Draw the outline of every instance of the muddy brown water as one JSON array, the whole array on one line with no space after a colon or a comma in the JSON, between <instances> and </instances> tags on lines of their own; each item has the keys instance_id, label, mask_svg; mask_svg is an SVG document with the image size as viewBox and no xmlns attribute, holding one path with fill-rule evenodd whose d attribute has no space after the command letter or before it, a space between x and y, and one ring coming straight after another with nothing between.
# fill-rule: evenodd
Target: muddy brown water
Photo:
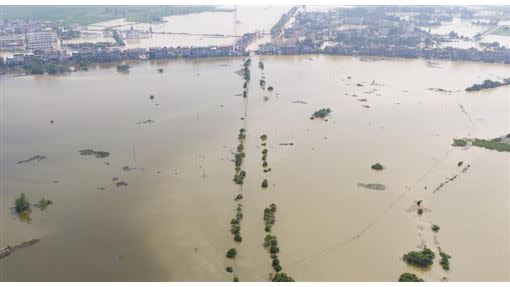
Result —
<instances>
[{"instance_id":1,"label":"muddy brown water","mask_svg":"<svg viewBox=\"0 0 510 287\"><path fill-rule=\"evenodd\" d=\"M224 256L228 248L238 245L237 273L241 281L265 281L272 270L267 252L262 246L264 235L263 208L273 202L278 206L277 222L272 229L279 239L282 269L299 281L396 281L401 273L411 271L428 281L439 281L444 275L451 281L510 281L509 218L509 154L474 148L467 149L451 147L452 138L469 137L493 138L510 132L509 114L510 88L505 87L467 94L463 88L487 79L508 77L509 65L438 61L436 68L430 68L424 60L372 59L310 55L263 57L266 82L275 88L271 93L259 87L258 55L253 57L249 88L243 209L242 244L237 245L228 231L238 187L232 183L234 168L232 161L245 104L241 94L243 81L235 72L241 68L242 58L134 62L129 73L118 73L113 65L104 65L63 76L1 76L1 224L0 247L40 237L41 241L0 260L0 279L4 281L232 281L232 275L223 269L232 263ZM450 272L443 272L437 262L426 272L407 267L400 259L405 252L415 249L422 241L435 250L430 223L442 227L436 237L442 249L452 256ZM32 210L30 224L20 221L11 211L15 198L23 191L33 203L44 197L54 202L46 211ZM260 137L267 133L268 162L273 171L262 173ZM460 171L459 160L472 166L433 195L434 187ZM328 121L308 119L315 110L328 107L333 111ZM427 211L420 219L415 212L407 212L415 200L422 200ZM109 152L107 159L80 155L78 150L89 149ZM359 182L385 184L386 191L374 191L356 186ZM35 155L46 155L46 160L18 165L19 161ZM363 108L352 93L367 99L370 109ZM386 167L382 172L371 171L370 166L378 161ZM111 179L115 177L129 185L117 187ZM259 186L265 177L271 183L265 191ZM156 122L150 126L136 123L150 118ZM429 87L455 91L451 93L433 92ZM365 229L358 239L342 244ZM279 144L292 141L292 147ZM121 170L125 166L135 168L129 171ZM459 105L470 115L471 122ZM293 104L302 100L309 104Z\"/></svg>"}]
</instances>

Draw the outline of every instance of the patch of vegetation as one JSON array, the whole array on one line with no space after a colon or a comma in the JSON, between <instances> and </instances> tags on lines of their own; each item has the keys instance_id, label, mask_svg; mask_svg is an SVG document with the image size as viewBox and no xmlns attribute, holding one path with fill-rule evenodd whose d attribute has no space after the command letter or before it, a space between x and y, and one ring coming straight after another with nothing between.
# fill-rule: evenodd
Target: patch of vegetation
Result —
<instances>
[{"instance_id":1,"label":"patch of vegetation","mask_svg":"<svg viewBox=\"0 0 510 287\"><path fill-rule=\"evenodd\" d=\"M71 71L68 65L64 65L59 63L45 62L44 62L39 59L36 59L24 65L24 68L26 72L30 74L41 75L47 73L51 75L66 73L70 72Z\"/></svg>"},{"instance_id":2,"label":"patch of vegetation","mask_svg":"<svg viewBox=\"0 0 510 287\"><path fill-rule=\"evenodd\" d=\"M244 183L244 179L246 176L246 172L243 170L240 171L240 172L234 175L233 181L237 184L243 185L242 184Z\"/></svg>"},{"instance_id":3,"label":"patch of vegetation","mask_svg":"<svg viewBox=\"0 0 510 287\"><path fill-rule=\"evenodd\" d=\"M405 273L401 274L398 281L401 282L423 282L423 279L420 278L415 275L416 274L410 273Z\"/></svg>"},{"instance_id":4,"label":"patch of vegetation","mask_svg":"<svg viewBox=\"0 0 510 287\"><path fill-rule=\"evenodd\" d=\"M423 250L419 251L411 251L404 255L403 258L404 261L409 264L417 267L426 268L430 266L433 262L435 255L433 251L426 247L424 247Z\"/></svg>"},{"instance_id":5,"label":"patch of vegetation","mask_svg":"<svg viewBox=\"0 0 510 287\"><path fill-rule=\"evenodd\" d=\"M285 273L281 272L281 273L279 272L275 274L272 279L272 282L294 282L294 279L290 276L289 276Z\"/></svg>"},{"instance_id":6,"label":"patch of vegetation","mask_svg":"<svg viewBox=\"0 0 510 287\"><path fill-rule=\"evenodd\" d=\"M273 202L270 206L265 208L264 211L264 220L267 227L267 225L272 226L275 222L276 220L274 215L276 211L276 206Z\"/></svg>"},{"instance_id":7,"label":"patch of vegetation","mask_svg":"<svg viewBox=\"0 0 510 287\"><path fill-rule=\"evenodd\" d=\"M431 229L432 231L437 233L440 229L440 227L439 226L434 224L435 225L432 225Z\"/></svg>"},{"instance_id":8,"label":"patch of vegetation","mask_svg":"<svg viewBox=\"0 0 510 287\"><path fill-rule=\"evenodd\" d=\"M453 139L453 143L452 146L459 147L465 147L467 145L467 141L463 139Z\"/></svg>"},{"instance_id":9,"label":"patch of vegetation","mask_svg":"<svg viewBox=\"0 0 510 287\"><path fill-rule=\"evenodd\" d=\"M441 251L441 248L439 251L439 254L441 258L440 262L439 262L443 269L447 271L450 270L449 260L451 257L451 256Z\"/></svg>"},{"instance_id":10,"label":"patch of vegetation","mask_svg":"<svg viewBox=\"0 0 510 287\"><path fill-rule=\"evenodd\" d=\"M271 86L270 86L266 89L269 91L273 91L275 89Z\"/></svg>"},{"instance_id":11,"label":"patch of vegetation","mask_svg":"<svg viewBox=\"0 0 510 287\"><path fill-rule=\"evenodd\" d=\"M44 198L42 198L42 199L38 201L38 202L34 204L34 207L40 208L42 210L46 209L49 205L53 203L52 201Z\"/></svg>"},{"instance_id":12,"label":"patch of vegetation","mask_svg":"<svg viewBox=\"0 0 510 287\"><path fill-rule=\"evenodd\" d=\"M358 183L357 185L364 188L373 190L384 191L386 187L384 186L386 185L375 183L367 183L369 184L362 183Z\"/></svg>"},{"instance_id":13,"label":"patch of vegetation","mask_svg":"<svg viewBox=\"0 0 510 287\"><path fill-rule=\"evenodd\" d=\"M117 66L117 71L122 72L128 72L130 68L131 67L127 64L122 64Z\"/></svg>"},{"instance_id":14,"label":"patch of vegetation","mask_svg":"<svg viewBox=\"0 0 510 287\"><path fill-rule=\"evenodd\" d=\"M311 119L320 118L324 119L325 118L332 112L330 108L323 108L316 111L312 114Z\"/></svg>"},{"instance_id":15,"label":"patch of vegetation","mask_svg":"<svg viewBox=\"0 0 510 287\"><path fill-rule=\"evenodd\" d=\"M234 200L236 201L239 200L243 199L243 198L242 194L238 194L235 198Z\"/></svg>"},{"instance_id":16,"label":"patch of vegetation","mask_svg":"<svg viewBox=\"0 0 510 287\"><path fill-rule=\"evenodd\" d=\"M264 68L264 63L261 61L260 60L258 64L260 69L263 70Z\"/></svg>"},{"instance_id":17,"label":"patch of vegetation","mask_svg":"<svg viewBox=\"0 0 510 287\"><path fill-rule=\"evenodd\" d=\"M475 138L472 142L472 145L475 146L493 150L497 150L498 152L507 151L505 152L510 152L510 143L504 142L491 141L489 140Z\"/></svg>"},{"instance_id":18,"label":"patch of vegetation","mask_svg":"<svg viewBox=\"0 0 510 287\"><path fill-rule=\"evenodd\" d=\"M372 169L377 170L379 171L384 169L384 167L379 163L375 163L377 164L373 164L371 167Z\"/></svg>"},{"instance_id":19,"label":"patch of vegetation","mask_svg":"<svg viewBox=\"0 0 510 287\"><path fill-rule=\"evenodd\" d=\"M27 197L26 197L24 193L22 193L15 201L15 209L17 213L21 213L30 209L30 204Z\"/></svg>"},{"instance_id":20,"label":"patch of vegetation","mask_svg":"<svg viewBox=\"0 0 510 287\"><path fill-rule=\"evenodd\" d=\"M260 135L262 136L260 137L262 141L266 141L267 139L267 135L266 134L262 134L264 135Z\"/></svg>"},{"instance_id":21,"label":"patch of vegetation","mask_svg":"<svg viewBox=\"0 0 510 287\"><path fill-rule=\"evenodd\" d=\"M235 258L237 256L237 252L235 248L231 248L227 251L226 256L228 258Z\"/></svg>"},{"instance_id":22,"label":"patch of vegetation","mask_svg":"<svg viewBox=\"0 0 510 287\"><path fill-rule=\"evenodd\" d=\"M233 272L233 268L231 266L227 266L229 267L226 267L226 271L230 273L231 273Z\"/></svg>"},{"instance_id":23,"label":"patch of vegetation","mask_svg":"<svg viewBox=\"0 0 510 287\"><path fill-rule=\"evenodd\" d=\"M261 186L263 187L261 188L267 188L268 187L268 183L267 179L264 179L262 182Z\"/></svg>"},{"instance_id":24,"label":"patch of vegetation","mask_svg":"<svg viewBox=\"0 0 510 287\"><path fill-rule=\"evenodd\" d=\"M503 82L494 81L490 80L486 80L481 84L475 84L465 89L465 91L471 92L472 91L479 91L481 90L494 88L506 85L510 85L510 78L506 78L508 79L503 80Z\"/></svg>"}]
</instances>

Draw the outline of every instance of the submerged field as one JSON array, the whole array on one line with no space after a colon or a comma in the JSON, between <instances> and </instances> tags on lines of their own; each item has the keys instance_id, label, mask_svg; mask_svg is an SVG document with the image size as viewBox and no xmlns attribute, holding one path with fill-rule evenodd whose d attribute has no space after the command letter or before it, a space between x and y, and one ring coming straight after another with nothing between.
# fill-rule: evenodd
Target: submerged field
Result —
<instances>
[{"instance_id":1,"label":"submerged field","mask_svg":"<svg viewBox=\"0 0 510 287\"><path fill-rule=\"evenodd\" d=\"M37 238L41 241L0 260L1 281L65 281L69 280L100 281L231 281L233 276L224 270L231 263L224 253L233 246L237 246L236 272L241 281L266 281L273 269L264 246L264 208L275 202L278 208L273 231L279 238L281 267L297 281L396 281L403 272L411 272L428 281L510 281L509 218L509 154L481 148L451 146L453 138L495 139L509 133L510 88L504 87L467 94L464 89L489 78L497 81L508 76L510 68L504 65L439 61L433 65L421 60L367 59L310 55L262 57L253 56L248 98L241 97L243 80L237 73L244 60L239 58L164 61L131 63L130 73L118 73L114 66L100 66L65 76L1 77L2 119L1 247ZM238 132L246 124L243 195L242 244L235 245L229 230L238 188L232 180ZM45 211L33 210L30 224L21 221L11 209L20 192L35 202L43 197L54 201ZM429 271L407 266L401 256L426 245L437 254ZM263 173L261 135L266 134L270 172ZM438 246L451 256L449 271L444 271L439 264ZM309 120L313 112L328 108L332 111L327 117ZM256 65L262 58L266 86L275 90L261 89L262 70ZM47 158L35 161L23 162L38 154ZM110 153L105 158L89 156L98 152ZM415 203L420 200L423 213L418 215ZM385 169L371 170L374 163L380 163ZM269 181L267 189L260 186L263 178ZM431 225L441 226L438 233L431 231ZM384 189L363 188L384 185Z\"/></svg>"}]
</instances>

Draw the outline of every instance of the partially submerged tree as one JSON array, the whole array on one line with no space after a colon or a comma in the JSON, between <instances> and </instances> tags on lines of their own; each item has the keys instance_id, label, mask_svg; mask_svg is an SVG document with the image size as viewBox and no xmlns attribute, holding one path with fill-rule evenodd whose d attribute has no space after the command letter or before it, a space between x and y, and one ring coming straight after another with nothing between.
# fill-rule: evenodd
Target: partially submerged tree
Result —
<instances>
[{"instance_id":1,"label":"partially submerged tree","mask_svg":"<svg viewBox=\"0 0 510 287\"><path fill-rule=\"evenodd\" d=\"M17 213L20 213L25 211L29 209L30 208L30 204L27 198L23 192L15 201L15 209Z\"/></svg>"},{"instance_id":2,"label":"partially submerged tree","mask_svg":"<svg viewBox=\"0 0 510 287\"><path fill-rule=\"evenodd\" d=\"M401 282L423 282L423 279L420 278L415 275L416 274L410 273L405 273L401 274L398 281Z\"/></svg>"},{"instance_id":3,"label":"partially submerged tree","mask_svg":"<svg viewBox=\"0 0 510 287\"><path fill-rule=\"evenodd\" d=\"M433 251L426 247L424 247L423 250L419 251L411 251L406 254L403 256L403 260L407 263L411 265L423 268L429 267L433 262L434 257L435 259L435 255Z\"/></svg>"},{"instance_id":4,"label":"partially submerged tree","mask_svg":"<svg viewBox=\"0 0 510 287\"><path fill-rule=\"evenodd\" d=\"M227 251L226 256L228 258L235 258L237 254L237 252L235 248L231 248Z\"/></svg>"},{"instance_id":5,"label":"partially submerged tree","mask_svg":"<svg viewBox=\"0 0 510 287\"><path fill-rule=\"evenodd\" d=\"M283 272L279 272L275 274L272 279L273 282L294 282L294 279L290 276Z\"/></svg>"}]
</instances>

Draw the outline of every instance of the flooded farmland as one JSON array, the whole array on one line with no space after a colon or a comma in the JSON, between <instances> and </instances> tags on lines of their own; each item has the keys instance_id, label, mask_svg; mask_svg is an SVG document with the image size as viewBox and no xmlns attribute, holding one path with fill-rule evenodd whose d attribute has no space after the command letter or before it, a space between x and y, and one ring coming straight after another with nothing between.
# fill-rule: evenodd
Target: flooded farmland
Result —
<instances>
[{"instance_id":1,"label":"flooded farmland","mask_svg":"<svg viewBox=\"0 0 510 287\"><path fill-rule=\"evenodd\" d=\"M282 245L279 255L284 269L297 281L395 281L402 272L413 272L427 281L510 281L510 179L510 154L486 149L451 147L453 138L496 138L510 133L510 90L508 86L471 93L463 89L486 79L500 80L510 75L509 65L457 62L348 57L319 55L254 57L248 98L241 97L243 80L236 72L241 69L243 58L132 62L129 73L118 73L113 65L91 66L88 72L77 72L63 76L1 76L1 223L0 248L37 238L41 241L0 260L0 280L6 281L232 281L225 269L229 262L224 253L235 244L227 231L233 211L232 200L239 189L232 183L233 160L239 128L246 124L243 241L237 248L236 272L241 281L266 281L273 270L262 245L264 236L263 208L274 202L278 206L277 223L272 227ZM401 260L403 254L421 246L440 247L451 255L451 270L446 272L436 263L427 271L411 268ZM33 202L45 196L54 202L45 210L32 210L30 223L20 220L13 210L15 198L22 192ZM260 159L262 148L259 136L266 134L272 172L264 175ZM309 117L320 108L332 109L327 121ZM255 64L263 60L265 82L275 90L262 89L259 84L263 72ZM412 207L420 200L424 213L419 216ZM385 185L384 191L365 188L359 185ZM385 167L380 172L370 169L378 161ZM429 231L433 223L442 228L436 235ZM267 177L270 185L264 190L259 183ZM453 175L456 179L433 191ZM37 160L17 164L37 156Z\"/></svg>"}]
</instances>

